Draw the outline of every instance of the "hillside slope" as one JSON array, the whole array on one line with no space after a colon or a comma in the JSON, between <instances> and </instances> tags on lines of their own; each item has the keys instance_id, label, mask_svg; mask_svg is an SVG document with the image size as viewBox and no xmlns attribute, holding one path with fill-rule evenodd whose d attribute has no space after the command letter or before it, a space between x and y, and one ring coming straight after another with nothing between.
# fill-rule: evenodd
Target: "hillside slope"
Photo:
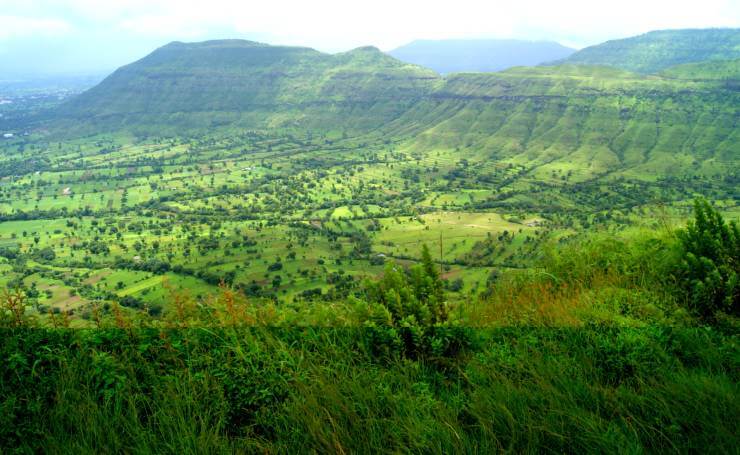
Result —
<instances>
[{"instance_id":1,"label":"hillside slope","mask_svg":"<svg viewBox=\"0 0 740 455\"><path fill-rule=\"evenodd\" d=\"M557 67L518 68L496 74L452 75L443 87L391 124L398 133L413 136L410 147L413 151L436 150L467 150L459 153L474 161L505 160L535 168L533 174L541 179L550 177L553 172L564 172L588 178L616 171L649 178L678 174L689 171L710 174L730 172L740 159L740 135L738 127L740 92L723 81L691 81L647 77L605 67L561 66Z\"/></svg>"},{"instance_id":2,"label":"hillside slope","mask_svg":"<svg viewBox=\"0 0 740 455\"><path fill-rule=\"evenodd\" d=\"M470 40L456 39L448 40L417 40L393 50L388 53L399 60L430 68L442 74L461 72L493 72L516 66L531 66L550 61L565 58L572 54L575 50L550 41L534 41L491 39Z\"/></svg>"},{"instance_id":3,"label":"hillside slope","mask_svg":"<svg viewBox=\"0 0 740 455\"><path fill-rule=\"evenodd\" d=\"M702 80L723 80L731 83L740 81L740 59L722 60L694 63L684 64L671 67L661 72L660 75L668 78Z\"/></svg>"},{"instance_id":4,"label":"hillside slope","mask_svg":"<svg viewBox=\"0 0 740 455\"><path fill-rule=\"evenodd\" d=\"M711 60L726 60L740 58L740 29L687 29L654 31L641 35L624 39L614 40L585 48L557 63L564 63L594 65L605 65L646 74L655 73L675 65Z\"/></svg>"},{"instance_id":5,"label":"hillside slope","mask_svg":"<svg viewBox=\"0 0 740 455\"><path fill-rule=\"evenodd\" d=\"M371 47L331 56L307 48L279 47L241 41L222 41L191 44L173 43L120 70L95 87L64 106L59 114L94 131L122 128L150 134L175 134L224 126L253 129L284 129L345 132L356 136L371 133L402 141L417 154L446 149L473 160L506 160L529 167L537 178L549 178L553 172L565 172L584 179L615 172L650 178L689 172L710 175L730 173L740 156L738 120L739 93L733 81L715 77L698 78L680 76L680 68L661 76L648 76L603 66L569 65L513 68L499 73L456 74L443 79L430 70L400 62ZM722 74L734 71L731 63L721 63Z\"/></svg>"},{"instance_id":6,"label":"hillside slope","mask_svg":"<svg viewBox=\"0 0 740 455\"><path fill-rule=\"evenodd\" d=\"M437 76L433 71L400 62L371 47L362 48L336 55L324 54L309 48L273 46L238 39L197 43L172 43L156 50L145 58L119 69L98 85L62 107L58 115L74 119L85 119L101 128L113 128L124 125L159 125L183 128L204 127L233 123L252 128L290 125L295 122L310 126L342 123L345 128L369 128L397 115L420 97L428 93Z\"/></svg>"}]
</instances>

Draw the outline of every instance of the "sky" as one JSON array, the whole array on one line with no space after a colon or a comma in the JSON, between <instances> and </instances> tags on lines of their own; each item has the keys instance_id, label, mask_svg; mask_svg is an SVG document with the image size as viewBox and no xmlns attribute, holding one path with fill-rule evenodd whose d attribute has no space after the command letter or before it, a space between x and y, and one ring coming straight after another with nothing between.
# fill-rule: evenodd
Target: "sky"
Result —
<instances>
[{"instance_id":1,"label":"sky","mask_svg":"<svg viewBox=\"0 0 740 455\"><path fill-rule=\"evenodd\" d=\"M157 47L172 41L195 41L224 38L241 38L276 44L309 46L325 52L339 52L365 45L373 45L388 51L416 39L481 38L508 38L557 41L564 45L579 48L613 39L627 37L657 29L678 28L740 27L740 0L460 0L442 2L434 0L170 0L0 0L0 76L62 73L73 74L107 72L144 56Z\"/></svg>"}]
</instances>

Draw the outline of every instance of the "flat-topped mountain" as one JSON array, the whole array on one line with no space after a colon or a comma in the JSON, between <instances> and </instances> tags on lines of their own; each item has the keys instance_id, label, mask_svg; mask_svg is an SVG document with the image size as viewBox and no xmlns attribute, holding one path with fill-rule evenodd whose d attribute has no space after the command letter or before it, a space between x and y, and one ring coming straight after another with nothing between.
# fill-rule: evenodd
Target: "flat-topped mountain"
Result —
<instances>
[{"instance_id":1,"label":"flat-topped mountain","mask_svg":"<svg viewBox=\"0 0 740 455\"><path fill-rule=\"evenodd\" d=\"M696 166L706 166L708 173L740 155L737 121L740 92L723 74L737 74L737 61L674 67L663 74L649 76L612 67L569 64L555 66L519 67L496 73L463 73L442 77L433 71L399 61L370 46L332 55L301 47L272 46L245 41L233 40L186 44L172 42L139 61L123 67L95 87L58 109L55 121L75 133L123 129L146 135L169 135L192 131L208 131L222 127L240 129L285 129L324 132L343 132L356 136L371 133L405 142L407 148L421 152L437 149L465 150L464 154L511 159L536 167L538 174L568 167L586 177L630 168L643 175L667 175Z\"/></svg>"},{"instance_id":2,"label":"flat-topped mountain","mask_svg":"<svg viewBox=\"0 0 740 455\"><path fill-rule=\"evenodd\" d=\"M516 66L531 66L550 61L565 58L572 54L576 50L551 41L531 41L507 39L449 39L447 40L417 40L393 50L388 53L397 59L410 63L430 68L442 74L446 74L458 72L489 72L498 71Z\"/></svg>"},{"instance_id":3,"label":"flat-topped mountain","mask_svg":"<svg viewBox=\"0 0 740 455\"><path fill-rule=\"evenodd\" d=\"M583 49L562 60L553 64L564 63L595 65L606 65L642 73L655 73L672 66L711 60L730 60L740 58L740 29L687 29L654 31L634 37L610 41Z\"/></svg>"},{"instance_id":4,"label":"flat-topped mountain","mask_svg":"<svg viewBox=\"0 0 740 455\"><path fill-rule=\"evenodd\" d=\"M299 110L301 115L288 115L293 118L306 116L318 106L334 106L337 116L374 124L375 108L381 109L383 118L390 116L429 92L438 77L433 71L398 61L374 48L366 47L343 53L332 55L301 47L273 46L244 40L222 40L197 43L173 42L156 50L142 59L119 69L96 86L63 106L57 114L70 119L83 119L105 127L134 123L177 125L185 128L235 122L248 126L266 126L275 114ZM307 119L308 123L325 123L335 121L316 113L315 117Z\"/></svg>"}]
</instances>

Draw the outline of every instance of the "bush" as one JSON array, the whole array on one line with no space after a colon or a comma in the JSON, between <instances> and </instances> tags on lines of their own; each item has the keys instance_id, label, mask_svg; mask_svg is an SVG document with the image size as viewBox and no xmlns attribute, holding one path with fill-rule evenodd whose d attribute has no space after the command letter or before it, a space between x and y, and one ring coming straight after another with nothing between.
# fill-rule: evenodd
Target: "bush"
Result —
<instances>
[{"instance_id":1,"label":"bush","mask_svg":"<svg viewBox=\"0 0 740 455\"><path fill-rule=\"evenodd\" d=\"M432 260L428 249L425 244L422 251L422 262L405 271L392 262L387 262L382 279L376 282L365 282L366 305L363 317L367 343L374 355L384 357L397 355L413 358L426 356L439 357L452 357L472 345L472 338L468 330L457 326L450 321L444 290L444 284L440 278L437 267Z\"/></svg>"},{"instance_id":2,"label":"bush","mask_svg":"<svg viewBox=\"0 0 740 455\"><path fill-rule=\"evenodd\" d=\"M694 207L694 221L689 223L686 229L679 231L679 237L682 248L682 259L678 267L678 275L683 293L691 309L700 316L706 318L713 318L717 312L738 315L740 295L740 235L736 222L726 223L722 217L707 201L697 200Z\"/></svg>"},{"instance_id":3,"label":"bush","mask_svg":"<svg viewBox=\"0 0 740 455\"><path fill-rule=\"evenodd\" d=\"M51 247L47 247L38 251L36 255L38 259L49 262L49 261L53 261L56 257L55 251Z\"/></svg>"},{"instance_id":4,"label":"bush","mask_svg":"<svg viewBox=\"0 0 740 455\"><path fill-rule=\"evenodd\" d=\"M120 305L126 307L138 309L143 307L143 302L142 302L138 299L132 296L123 296L119 301Z\"/></svg>"}]
</instances>

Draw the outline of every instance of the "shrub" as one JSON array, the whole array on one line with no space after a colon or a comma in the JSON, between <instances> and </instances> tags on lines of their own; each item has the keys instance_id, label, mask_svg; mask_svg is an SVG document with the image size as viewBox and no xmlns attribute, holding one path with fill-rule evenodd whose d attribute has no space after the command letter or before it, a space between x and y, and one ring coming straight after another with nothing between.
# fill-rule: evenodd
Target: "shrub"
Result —
<instances>
[{"instance_id":1,"label":"shrub","mask_svg":"<svg viewBox=\"0 0 740 455\"><path fill-rule=\"evenodd\" d=\"M6 289L0 293L0 328L12 328L27 327L35 325L35 318L29 316L26 311L31 305L29 293L30 290L24 290L18 286L11 289ZM34 288L34 292L39 292Z\"/></svg>"},{"instance_id":2,"label":"shrub","mask_svg":"<svg viewBox=\"0 0 740 455\"><path fill-rule=\"evenodd\" d=\"M138 299L132 296L126 296L122 297L119 301L120 305L126 307L138 309L143 307L143 302L142 302Z\"/></svg>"},{"instance_id":3,"label":"shrub","mask_svg":"<svg viewBox=\"0 0 740 455\"><path fill-rule=\"evenodd\" d=\"M422 262L406 270L391 262L387 262L383 277L377 282L366 281L364 286L366 299L364 313L362 317L366 330L366 340L373 354L379 356L391 356L398 355L414 358L423 356L442 357L451 357L472 345L470 332L466 329L455 325L449 318L443 282L425 244L422 251Z\"/></svg>"},{"instance_id":4,"label":"shrub","mask_svg":"<svg viewBox=\"0 0 740 455\"><path fill-rule=\"evenodd\" d=\"M738 315L740 295L740 235L736 222L726 223L718 212L707 201L697 200L694 206L694 221L689 223L686 229L679 231L679 238L682 248L682 259L678 267L679 283L691 309L701 317L713 318L718 311L733 315Z\"/></svg>"},{"instance_id":5,"label":"shrub","mask_svg":"<svg viewBox=\"0 0 740 455\"><path fill-rule=\"evenodd\" d=\"M49 261L53 261L56 257L55 251L51 247L47 247L38 251L36 255L41 260L49 262Z\"/></svg>"}]
</instances>

